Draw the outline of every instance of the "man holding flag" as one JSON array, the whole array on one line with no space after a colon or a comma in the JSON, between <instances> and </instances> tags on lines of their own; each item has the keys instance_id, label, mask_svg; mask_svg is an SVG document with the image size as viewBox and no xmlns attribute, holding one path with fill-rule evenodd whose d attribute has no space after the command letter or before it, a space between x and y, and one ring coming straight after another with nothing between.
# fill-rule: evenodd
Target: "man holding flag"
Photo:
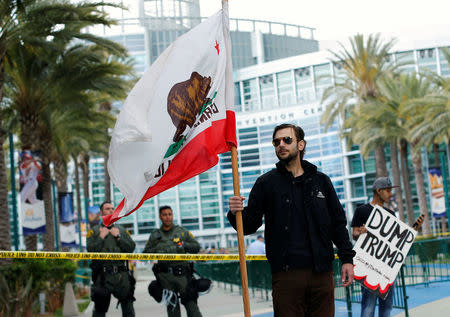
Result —
<instances>
[{"instance_id":1,"label":"man holding flag","mask_svg":"<svg viewBox=\"0 0 450 317\"><path fill-rule=\"evenodd\" d=\"M353 280L353 258L354 254L346 226L346 217L329 177L318 171L316 166L303 159L306 146L303 128L292 124L282 124L274 128L272 143L279 161L274 169L259 177L252 188L247 207L243 207L244 197L234 196L229 198L230 210L228 218L232 226L236 228L236 212L242 211L244 234L253 234L262 224L263 216L265 221L266 255L271 267L272 274L273 304L275 317L300 317L304 316L327 317L334 317L334 284L332 268L334 257L333 243L337 248L339 257L342 263L342 286L349 286Z\"/></svg>"}]
</instances>

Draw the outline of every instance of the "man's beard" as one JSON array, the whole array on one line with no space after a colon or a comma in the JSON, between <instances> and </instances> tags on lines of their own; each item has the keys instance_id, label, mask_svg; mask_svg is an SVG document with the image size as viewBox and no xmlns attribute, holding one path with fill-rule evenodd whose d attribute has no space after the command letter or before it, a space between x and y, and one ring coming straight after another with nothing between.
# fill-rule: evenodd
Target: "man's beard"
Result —
<instances>
[{"instance_id":1,"label":"man's beard","mask_svg":"<svg viewBox=\"0 0 450 317\"><path fill-rule=\"evenodd\" d=\"M299 155L299 152L291 153L286 157L285 158L281 158L277 152L276 154L279 160L285 163L286 164L290 163L291 161L296 160Z\"/></svg>"}]
</instances>

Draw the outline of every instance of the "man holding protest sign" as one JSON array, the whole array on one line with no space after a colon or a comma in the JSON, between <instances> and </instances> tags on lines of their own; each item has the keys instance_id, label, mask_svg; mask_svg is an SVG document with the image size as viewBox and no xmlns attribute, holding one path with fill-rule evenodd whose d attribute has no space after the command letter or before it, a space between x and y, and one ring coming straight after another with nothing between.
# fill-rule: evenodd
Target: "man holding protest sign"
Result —
<instances>
[{"instance_id":1,"label":"man holding protest sign","mask_svg":"<svg viewBox=\"0 0 450 317\"><path fill-rule=\"evenodd\" d=\"M372 211L376 205L383 207L389 203L392 197L392 188L397 187L393 185L388 177L381 177L376 179L372 186L373 194L373 198L371 202L357 207L351 223L353 239L357 240L360 235L367 232L365 225ZM373 317L378 296L364 287L362 287L361 317ZM390 291L385 299L379 298L379 317L389 317L393 304L393 291ZM394 216L396 215L393 210L383 208Z\"/></svg>"},{"instance_id":2,"label":"man holding protest sign","mask_svg":"<svg viewBox=\"0 0 450 317\"><path fill-rule=\"evenodd\" d=\"M229 198L230 210L228 218L233 227L236 228L236 212L242 210L244 234L252 234L261 226L263 217L265 221L266 255L272 270L273 305L275 317L300 317L304 316L327 317L334 317L334 284L332 268L334 257L333 242L336 246L342 265L342 282L345 287L353 282L353 258L354 254L346 226L346 217L329 177L318 171L316 166L303 159L306 144L303 128L292 124L282 124L274 128L272 143L279 161L274 169L259 177L252 188L247 207L243 207L244 197L234 196Z\"/></svg>"}]
</instances>

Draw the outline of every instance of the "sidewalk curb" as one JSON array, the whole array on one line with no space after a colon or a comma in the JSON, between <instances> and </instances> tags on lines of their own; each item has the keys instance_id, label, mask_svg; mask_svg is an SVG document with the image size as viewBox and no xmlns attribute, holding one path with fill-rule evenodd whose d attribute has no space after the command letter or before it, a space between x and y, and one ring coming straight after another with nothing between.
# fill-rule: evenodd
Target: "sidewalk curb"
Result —
<instances>
[{"instance_id":1,"label":"sidewalk curb","mask_svg":"<svg viewBox=\"0 0 450 317\"><path fill-rule=\"evenodd\" d=\"M92 301L91 300L88 306L83 312L80 316L83 317L88 317L92 316L92 314L94 306L94 302Z\"/></svg>"}]
</instances>

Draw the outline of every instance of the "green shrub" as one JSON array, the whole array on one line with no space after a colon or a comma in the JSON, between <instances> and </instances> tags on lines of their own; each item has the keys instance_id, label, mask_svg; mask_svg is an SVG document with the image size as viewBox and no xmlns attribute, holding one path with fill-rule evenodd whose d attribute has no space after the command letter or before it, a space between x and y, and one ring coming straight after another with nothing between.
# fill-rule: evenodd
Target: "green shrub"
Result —
<instances>
[{"instance_id":1,"label":"green shrub","mask_svg":"<svg viewBox=\"0 0 450 317\"><path fill-rule=\"evenodd\" d=\"M7 316L19 316L32 309L34 303L38 301L38 293L45 292L48 305L47 311L53 312L61 305L63 300L64 286L66 282L73 282L75 277L76 264L69 260L53 259L15 259L10 265L4 266L0 266L0 284L1 300L2 306L0 311L0 315Z\"/></svg>"}]
</instances>

